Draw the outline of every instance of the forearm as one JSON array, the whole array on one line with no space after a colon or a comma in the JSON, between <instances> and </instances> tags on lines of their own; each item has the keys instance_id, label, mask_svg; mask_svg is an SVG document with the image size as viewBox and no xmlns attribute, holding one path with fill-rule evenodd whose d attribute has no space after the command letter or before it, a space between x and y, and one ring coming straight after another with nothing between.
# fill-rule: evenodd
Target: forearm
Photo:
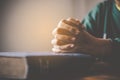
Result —
<instances>
[{"instance_id":1,"label":"forearm","mask_svg":"<svg viewBox=\"0 0 120 80\"><path fill-rule=\"evenodd\" d=\"M112 47L112 41L109 39L96 38L94 46L95 47L97 51L100 51L97 53L101 53L97 55L104 56L108 56L112 54L112 49L113 45Z\"/></svg>"},{"instance_id":2,"label":"forearm","mask_svg":"<svg viewBox=\"0 0 120 80\"><path fill-rule=\"evenodd\" d=\"M84 47L84 51L82 51L88 54L90 54L96 56L104 56L111 55L113 51L112 52L113 45L111 44L113 44L111 40L109 39L97 38L93 36L86 31L85 32L84 30L82 35L84 36L84 41L86 41L82 44L84 44L83 47L84 45L83 49ZM79 46L81 47L83 45L80 44ZM81 50L80 51L81 53Z\"/></svg>"},{"instance_id":3,"label":"forearm","mask_svg":"<svg viewBox=\"0 0 120 80\"><path fill-rule=\"evenodd\" d=\"M97 38L86 31L84 29L80 34L80 39L78 40L81 40L81 37L83 42L81 42L80 41L79 46L85 49L84 50L83 52L80 48L80 52L82 52L93 55L98 56L102 56L111 55L113 51L112 50L113 45L111 44L113 44L111 40L109 39Z\"/></svg>"}]
</instances>

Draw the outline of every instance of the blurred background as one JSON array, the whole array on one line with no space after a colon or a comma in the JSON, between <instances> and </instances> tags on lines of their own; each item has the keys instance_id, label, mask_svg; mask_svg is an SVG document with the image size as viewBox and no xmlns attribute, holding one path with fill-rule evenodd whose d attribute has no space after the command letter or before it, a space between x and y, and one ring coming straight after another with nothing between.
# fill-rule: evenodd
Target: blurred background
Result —
<instances>
[{"instance_id":1,"label":"blurred background","mask_svg":"<svg viewBox=\"0 0 120 80\"><path fill-rule=\"evenodd\" d=\"M52 30L56 27L58 23L61 19L65 19L69 17L78 18L76 19L82 20L84 17L95 5L104 0L0 0L0 51L3 52L11 52L15 51L20 52L47 52L51 51L52 45L51 46L51 41L53 37L51 33L52 33Z\"/></svg>"}]
</instances>

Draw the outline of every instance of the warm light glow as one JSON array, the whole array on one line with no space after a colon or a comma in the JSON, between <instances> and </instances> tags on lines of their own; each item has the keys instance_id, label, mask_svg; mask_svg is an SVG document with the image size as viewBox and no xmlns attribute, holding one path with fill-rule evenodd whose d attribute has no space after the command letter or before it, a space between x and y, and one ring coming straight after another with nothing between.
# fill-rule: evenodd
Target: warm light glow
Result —
<instances>
[{"instance_id":1,"label":"warm light glow","mask_svg":"<svg viewBox=\"0 0 120 80\"><path fill-rule=\"evenodd\" d=\"M67 18L71 16L72 16L72 4L70 0L34 0L22 0L14 2L14 4L10 5L7 6L10 8L7 8L5 18L5 25L3 29L3 33L4 37L3 36L4 42L4 50L2 51L51 51L52 46L51 44L51 40L53 36L52 35L52 31L56 26L59 20L60 20L63 18Z\"/></svg>"},{"instance_id":2,"label":"warm light glow","mask_svg":"<svg viewBox=\"0 0 120 80\"><path fill-rule=\"evenodd\" d=\"M2 6L0 9L2 8L2 12L1 10L0 15L2 18L2 22L1 23L3 24L0 29L1 30L0 39L0 43L1 47L0 51L25 51L29 52L46 51L51 51L52 46L51 43L52 37L53 39L52 33L53 29L57 26L58 22L62 19L65 19L69 17L73 17L75 18L82 19L87 13L91 8L91 6L95 6L92 4L97 4L95 3L102 0L91 0L93 1L85 0L5 0L1 0Z\"/></svg>"}]
</instances>

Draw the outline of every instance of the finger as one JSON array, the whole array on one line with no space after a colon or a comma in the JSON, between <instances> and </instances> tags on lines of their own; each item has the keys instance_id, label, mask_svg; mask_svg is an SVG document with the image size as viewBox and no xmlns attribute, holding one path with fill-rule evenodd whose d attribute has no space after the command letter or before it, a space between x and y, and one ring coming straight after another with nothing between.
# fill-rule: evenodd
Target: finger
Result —
<instances>
[{"instance_id":1,"label":"finger","mask_svg":"<svg viewBox=\"0 0 120 80\"><path fill-rule=\"evenodd\" d=\"M79 30L68 26L68 27L65 28L67 29L63 28L55 28L52 33L53 35L57 34L61 34L70 36L74 36L79 34L81 32Z\"/></svg>"},{"instance_id":2,"label":"finger","mask_svg":"<svg viewBox=\"0 0 120 80\"><path fill-rule=\"evenodd\" d=\"M74 33L69 31L69 30L61 28L56 28L52 33L53 35L58 34L64 35L73 36L76 34Z\"/></svg>"},{"instance_id":3,"label":"finger","mask_svg":"<svg viewBox=\"0 0 120 80\"><path fill-rule=\"evenodd\" d=\"M79 31L84 30L85 30L85 28L83 24L78 21L79 25L78 25L74 23L72 22L74 21L62 20L58 23L58 27L65 28L65 24L67 24L69 26L77 28ZM62 23L62 27L61 25ZM76 19L76 21L77 21L77 20Z\"/></svg>"},{"instance_id":4,"label":"finger","mask_svg":"<svg viewBox=\"0 0 120 80\"><path fill-rule=\"evenodd\" d=\"M69 50L73 48L74 48L74 44L65 44L67 45L62 45L60 46L56 45L52 46L56 49L65 50Z\"/></svg>"},{"instance_id":5,"label":"finger","mask_svg":"<svg viewBox=\"0 0 120 80\"><path fill-rule=\"evenodd\" d=\"M81 24L80 23L80 22L77 18L77 20L73 18L68 18L67 20L77 25Z\"/></svg>"},{"instance_id":6,"label":"finger","mask_svg":"<svg viewBox=\"0 0 120 80\"><path fill-rule=\"evenodd\" d=\"M57 29L59 28L55 28L52 32L52 34L53 36L57 34Z\"/></svg>"},{"instance_id":7,"label":"finger","mask_svg":"<svg viewBox=\"0 0 120 80\"><path fill-rule=\"evenodd\" d=\"M80 22L79 19L75 19L75 20Z\"/></svg>"},{"instance_id":8,"label":"finger","mask_svg":"<svg viewBox=\"0 0 120 80\"><path fill-rule=\"evenodd\" d=\"M77 19L71 18L69 18L66 20L77 25L79 29L80 30L86 29L85 28L82 23L79 23L81 22Z\"/></svg>"},{"instance_id":9,"label":"finger","mask_svg":"<svg viewBox=\"0 0 120 80\"><path fill-rule=\"evenodd\" d=\"M60 28L67 30L73 34L76 35L80 33L79 27L74 27L71 25L67 24L63 22L60 22L57 27Z\"/></svg>"},{"instance_id":10,"label":"finger","mask_svg":"<svg viewBox=\"0 0 120 80\"><path fill-rule=\"evenodd\" d=\"M58 49L52 48L52 51L56 53L65 53L69 51L66 51Z\"/></svg>"},{"instance_id":11,"label":"finger","mask_svg":"<svg viewBox=\"0 0 120 80\"><path fill-rule=\"evenodd\" d=\"M52 45L63 45L66 44L62 41L55 39L54 38L51 42Z\"/></svg>"},{"instance_id":12,"label":"finger","mask_svg":"<svg viewBox=\"0 0 120 80\"><path fill-rule=\"evenodd\" d=\"M65 35L56 34L55 37L55 39L63 41L64 43L75 42L76 38L76 37L69 36Z\"/></svg>"},{"instance_id":13,"label":"finger","mask_svg":"<svg viewBox=\"0 0 120 80\"><path fill-rule=\"evenodd\" d=\"M81 22L77 19L71 18L66 19L69 21L70 21L70 22L75 24L78 25L79 29L81 30L85 29L85 28L82 23L79 23Z\"/></svg>"},{"instance_id":14,"label":"finger","mask_svg":"<svg viewBox=\"0 0 120 80\"><path fill-rule=\"evenodd\" d=\"M54 52L61 53L71 52L75 52L71 49L62 49L54 47L55 48L52 48L53 53Z\"/></svg>"},{"instance_id":15,"label":"finger","mask_svg":"<svg viewBox=\"0 0 120 80\"><path fill-rule=\"evenodd\" d=\"M80 29L85 29L84 25L81 23L80 22L78 19L70 18L68 19L66 20L68 20L76 24L77 24Z\"/></svg>"},{"instance_id":16,"label":"finger","mask_svg":"<svg viewBox=\"0 0 120 80\"><path fill-rule=\"evenodd\" d=\"M61 40L53 39L51 42L52 45L57 45L62 46L60 45L72 44L70 43L74 44L76 42L72 41L68 41L66 42Z\"/></svg>"},{"instance_id":17,"label":"finger","mask_svg":"<svg viewBox=\"0 0 120 80\"><path fill-rule=\"evenodd\" d=\"M70 21L66 20L62 20L58 23L61 24L61 23L68 24L70 26L74 27L78 27L78 25Z\"/></svg>"},{"instance_id":18,"label":"finger","mask_svg":"<svg viewBox=\"0 0 120 80\"><path fill-rule=\"evenodd\" d=\"M53 53L54 52L61 53L75 53L80 51L76 50L76 48L72 47L74 48L64 49L56 48L52 48Z\"/></svg>"},{"instance_id":19,"label":"finger","mask_svg":"<svg viewBox=\"0 0 120 80\"><path fill-rule=\"evenodd\" d=\"M78 26L80 31L85 30L85 28L83 24L79 24L79 26Z\"/></svg>"},{"instance_id":20,"label":"finger","mask_svg":"<svg viewBox=\"0 0 120 80\"><path fill-rule=\"evenodd\" d=\"M67 43L64 42L60 40L54 39L51 41L51 44L55 45L59 45L59 46L67 44Z\"/></svg>"},{"instance_id":21,"label":"finger","mask_svg":"<svg viewBox=\"0 0 120 80\"><path fill-rule=\"evenodd\" d=\"M68 49L68 50L56 48L52 48L52 51L58 53L67 53L78 52L77 50L73 49Z\"/></svg>"}]
</instances>

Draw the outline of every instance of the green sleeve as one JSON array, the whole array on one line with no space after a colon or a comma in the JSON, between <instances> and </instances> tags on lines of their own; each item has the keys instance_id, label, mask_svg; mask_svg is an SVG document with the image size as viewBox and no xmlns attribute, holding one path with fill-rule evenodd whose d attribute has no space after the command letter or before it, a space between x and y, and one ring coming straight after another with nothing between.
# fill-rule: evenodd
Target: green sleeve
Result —
<instances>
[{"instance_id":1,"label":"green sleeve","mask_svg":"<svg viewBox=\"0 0 120 80\"><path fill-rule=\"evenodd\" d=\"M101 22L100 23L101 19L100 17L103 12L103 10L101 14L101 11L102 3L101 3L99 4L88 13L83 20L82 23L86 28L87 31L91 34L95 36L97 36L98 33L103 32L101 31L102 29L102 25L100 24ZM101 27L101 28L100 30L99 27L100 25ZM98 32L98 28L99 30Z\"/></svg>"},{"instance_id":2,"label":"green sleeve","mask_svg":"<svg viewBox=\"0 0 120 80\"><path fill-rule=\"evenodd\" d=\"M105 24L105 20L106 14L105 15L106 9L108 10L110 9L106 8L106 7L108 3L107 2L103 2L103 3L98 4L96 7L91 10L83 20L82 23L86 28L87 31L91 34L96 37L102 38L103 36ZM113 48L112 47L113 53L113 55L108 58L113 62L113 63L119 60L120 58L119 59L120 55L120 37L119 33L120 31L116 30L117 31L116 34L113 34L114 31L113 31L112 27L116 26L114 25L115 26L110 25L106 25L107 29L108 29L109 26L109 29L112 29L110 33L106 35L110 36L109 37L107 37L111 39ZM108 18L107 19L108 23L111 23L109 21L109 17L113 16L111 15L106 17ZM108 13L109 15L109 12Z\"/></svg>"},{"instance_id":3,"label":"green sleeve","mask_svg":"<svg viewBox=\"0 0 120 80\"><path fill-rule=\"evenodd\" d=\"M107 27L107 31L109 26L109 29L111 29L109 33L110 34L107 34L109 39L111 39L113 48L113 52L116 53L120 53L120 31L117 30L119 29L114 27L117 25L111 25L110 22L111 22L110 20L112 15L113 14L109 15L104 14L106 13L106 10L108 10L108 14L113 13L111 12L110 12L108 8L105 6L108 6L108 4L111 4L109 0L109 2L107 1L100 3L88 13L86 17L83 19L82 23L86 28L87 31L91 34L96 37L103 38L104 31L104 27ZM108 23L108 25L104 25L106 24L105 21L106 23L105 18L105 17L108 19L106 19ZM117 19L116 23L117 22L118 24L118 28L119 26L119 20ZM117 18L119 17L115 17Z\"/></svg>"}]
</instances>

